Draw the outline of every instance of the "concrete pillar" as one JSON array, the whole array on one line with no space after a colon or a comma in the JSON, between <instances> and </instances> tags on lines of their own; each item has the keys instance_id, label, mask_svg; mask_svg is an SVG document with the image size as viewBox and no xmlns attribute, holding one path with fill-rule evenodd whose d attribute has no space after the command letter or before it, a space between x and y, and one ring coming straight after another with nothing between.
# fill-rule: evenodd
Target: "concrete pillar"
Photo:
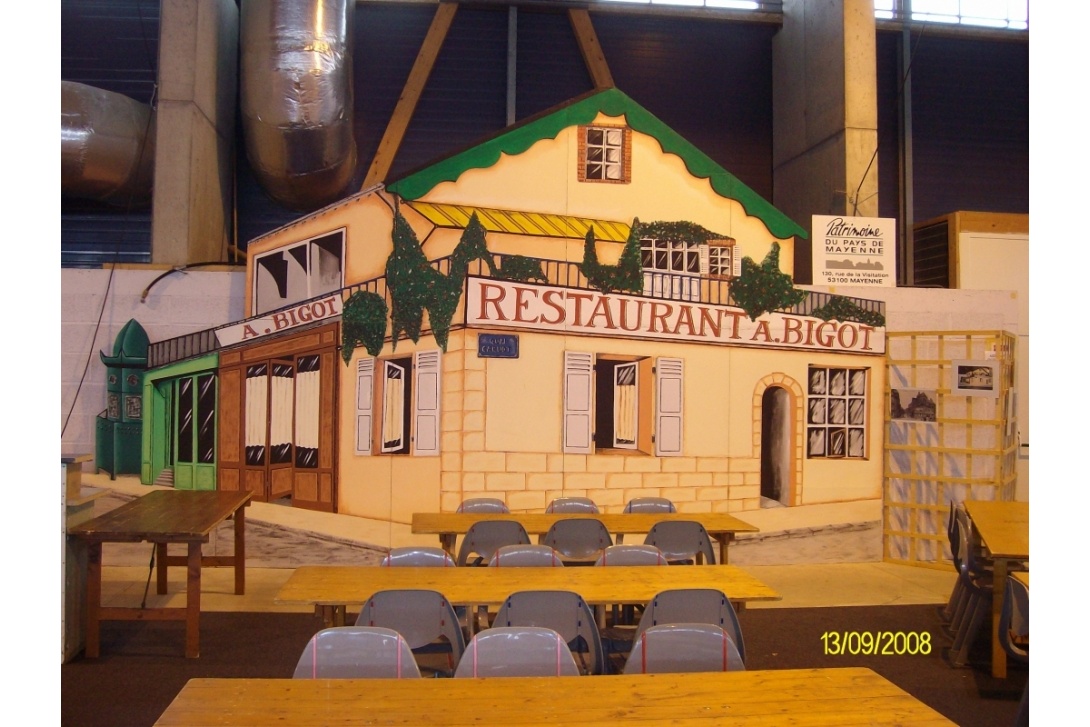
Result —
<instances>
[{"instance_id":1,"label":"concrete pillar","mask_svg":"<svg viewBox=\"0 0 1090 727\"><path fill-rule=\"evenodd\" d=\"M783 0L784 24L773 40L773 69L774 167L773 204L801 225L808 228L811 214L878 216L876 42L873 0Z\"/></svg>"},{"instance_id":2,"label":"concrete pillar","mask_svg":"<svg viewBox=\"0 0 1090 727\"><path fill-rule=\"evenodd\" d=\"M152 220L152 262L172 265L227 260L227 247L232 238L233 213L235 109L237 100L239 16L234 0L162 0L161 17L156 150Z\"/></svg>"}]
</instances>

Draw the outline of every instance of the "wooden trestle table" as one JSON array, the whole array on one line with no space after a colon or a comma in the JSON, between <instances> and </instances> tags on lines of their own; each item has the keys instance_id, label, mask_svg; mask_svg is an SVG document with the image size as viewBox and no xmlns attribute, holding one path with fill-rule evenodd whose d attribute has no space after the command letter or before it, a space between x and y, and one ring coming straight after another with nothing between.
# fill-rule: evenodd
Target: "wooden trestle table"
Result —
<instances>
[{"instance_id":1,"label":"wooden trestle table","mask_svg":"<svg viewBox=\"0 0 1090 727\"><path fill-rule=\"evenodd\" d=\"M969 500L964 503L968 515L973 525L974 538L978 540L986 557L993 561L992 640L992 675L997 678L1006 678L1006 656L999 639L998 631L1007 577L1013 563L1029 562L1029 502L1005 501L977 501Z\"/></svg>"},{"instance_id":2,"label":"wooden trestle table","mask_svg":"<svg viewBox=\"0 0 1090 727\"><path fill-rule=\"evenodd\" d=\"M613 604L644 605L662 590L690 588L714 588L723 591L734 605L740 607L749 601L781 600L780 594L742 569L730 565L636 567L632 566L588 567L452 567L444 568L422 567L333 566L298 566L281 588L274 601L281 604L312 605L319 609L327 625L344 625L347 605L361 605L375 592L396 589L425 589L440 592L454 605L470 607L470 614L479 606L498 606L513 592L527 590L568 590L579 594L591 606L603 606Z\"/></svg>"},{"instance_id":3,"label":"wooden trestle table","mask_svg":"<svg viewBox=\"0 0 1090 727\"><path fill-rule=\"evenodd\" d=\"M853 725L954 725L952 721L870 669L861 667L601 676L428 679L190 679L156 722L156 727L205 726L264 727L278 723L298 727L372 724L438 727L475 724L518 725L566 724L594 725L645 724L724 725L732 724Z\"/></svg>"},{"instance_id":4,"label":"wooden trestle table","mask_svg":"<svg viewBox=\"0 0 1090 727\"><path fill-rule=\"evenodd\" d=\"M696 521L701 523L707 531L719 544L719 564L728 564L727 547L737 533L751 533L760 532L757 527L726 513L600 513L596 514L572 513L413 513L411 529L414 534L438 534L441 544L452 556L456 556L455 545L457 537L466 533L471 525L481 520L515 520L522 524L529 535L540 535L546 533L555 522L566 519L589 518L600 520L609 532L615 536L627 533L647 533L656 523L666 520Z\"/></svg>"},{"instance_id":5,"label":"wooden trestle table","mask_svg":"<svg viewBox=\"0 0 1090 727\"><path fill-rule=\"evenodd\" d=\"M249 505L253 493L233 491L154 490L98 517L70 529L69 534L86 540L88 544L87 604L87 627L84 653L87 658L98 658L100 648L100 620L184 620L186 624L186 658L199 657L199 624L202 565L234 566L235 594L245 593L245 529L244 508ZM140 608L136 607L102 607L101 599L102 544L106 542L154 542L158 593L167 593L167 569L169 565L187 565L187 603L185 607ZM229 556L202 556L202 546L218 524L233 515L234 520L234 554ZM189 549L186 556L168 556L167 547L169 543L186 543Z\"/></svg>"}]
</instances>

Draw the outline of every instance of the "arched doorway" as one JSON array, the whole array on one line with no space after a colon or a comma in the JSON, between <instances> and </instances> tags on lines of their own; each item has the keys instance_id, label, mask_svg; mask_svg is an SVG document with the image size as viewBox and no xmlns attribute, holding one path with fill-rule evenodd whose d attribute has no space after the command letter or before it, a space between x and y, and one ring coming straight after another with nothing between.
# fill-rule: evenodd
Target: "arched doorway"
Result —
<instances>
[{"instance_id":1,"label":"arched doorway","mask_svg":"<svg viewBox=\"0 0 1090 727\"><path fill-rule=\"evenodd\" d=\"M763 506L791 505L792 439L791 407L792 403L790 393L780 386L770 386L763 392L761 400L761 494Z\"/></svg>"}]
</instances>

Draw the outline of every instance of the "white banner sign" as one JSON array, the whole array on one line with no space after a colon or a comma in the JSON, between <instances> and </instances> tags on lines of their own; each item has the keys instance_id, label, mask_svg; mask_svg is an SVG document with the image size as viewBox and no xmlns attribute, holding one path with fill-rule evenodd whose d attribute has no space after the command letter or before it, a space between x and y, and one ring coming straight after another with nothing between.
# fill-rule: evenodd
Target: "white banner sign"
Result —
<instances>
[{"instance_id":1,"label":"white banner sign","mask_svg":"<svg viewBox=\"0 0 1090 727\"><path fill-rule=\"evenodd\" d=\"M825 321L815 317L769 312L752 321L742 309L689 301L653 299L594 291L525 284L486 278L469 277L466 306L466 325L559 331L617 337L696 341L729 345L880 354L885 352L885 329L856 322Z\"/></svg>"},{"instance_id":2,"label":"white banner sign","mask_svg":"<svg viewBox=\"0 0 1090 727\"><path fill-rule=\"evenodd\" d=\"M342 299L338 293L327 297L311 301L258 318L248 320L216 330L216 336L221 346L227 346L280 332L335 316L340 315L343 309Z\"/></svg>"},{"instance_id":3,"label":"white banner sign","mask_svg":"<svg viewBox=\"0 0 1090 727\"><path fill-rule=\"evenodd\" d=\"M812 220L812 236L813 284L818 285L845 285L875 287L896 287L896 221L891 218L878 218L813 215Z\"/></svg>"}]
</instances>

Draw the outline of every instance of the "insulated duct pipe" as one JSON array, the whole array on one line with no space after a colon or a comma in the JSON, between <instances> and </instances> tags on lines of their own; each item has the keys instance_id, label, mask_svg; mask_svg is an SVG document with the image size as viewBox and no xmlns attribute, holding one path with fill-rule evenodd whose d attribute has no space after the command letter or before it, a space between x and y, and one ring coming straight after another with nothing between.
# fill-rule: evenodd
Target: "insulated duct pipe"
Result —
<instances>
[{"instance_id":1,"label":"insulated duct pipe","mask_svg":"<svg viewBox=\"0 0 1090 727\"><path fill-rule=\"evenodd\" d=\"M241 112L247 156L260 184L271 197L288 208L310 211L340 199L356 172L357 155L353 131L351 34L354 0L243 0L241 4Z\"/></svg>"},{"instance_id":2,"label":"insulated duct pipe","mask_svg":"<svg viewBox=\"0 0 1090 727\"><path fill-rule=\"evenodd\" d=\"M145 209L151 202L152 194L155 148L155 114L151 107L123 95L76 82L62 81L61 138L62 195L105 202L117 206Z\"/></svg>"}]
</instances>

